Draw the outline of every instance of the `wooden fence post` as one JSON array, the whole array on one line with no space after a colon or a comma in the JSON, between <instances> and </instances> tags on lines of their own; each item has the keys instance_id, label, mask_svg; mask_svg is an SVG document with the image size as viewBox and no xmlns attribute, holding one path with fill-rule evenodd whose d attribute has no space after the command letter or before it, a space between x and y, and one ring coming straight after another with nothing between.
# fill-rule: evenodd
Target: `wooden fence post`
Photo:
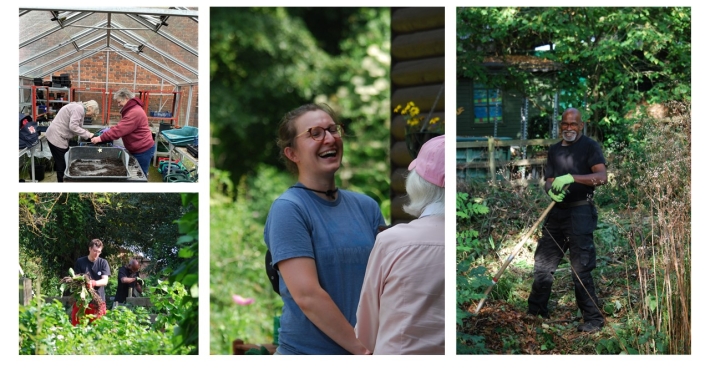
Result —
<instances>
[{"instance_id":1,"label":"wooden fence post","mask_svg":"<svg viewBox=\"0 0 710 375\"><path fill-rule=\"evenodd\" d=\"M494 137L488 137L488 148L489 170L492 181L496 179L495 172L495 167L496 163L495 156L495 152Z\"/></svg>"},{"instance_id":2,"label":"wooden fence post","mask_svg":"<svg viewBox=\"0 0 710 375\"><path fill-rule=\"evenodd\" d=\"M19 278L19 304L25 306L29 305L31 301L32 297L32 280L28 278Z\"/></svg>"}]
</instances>

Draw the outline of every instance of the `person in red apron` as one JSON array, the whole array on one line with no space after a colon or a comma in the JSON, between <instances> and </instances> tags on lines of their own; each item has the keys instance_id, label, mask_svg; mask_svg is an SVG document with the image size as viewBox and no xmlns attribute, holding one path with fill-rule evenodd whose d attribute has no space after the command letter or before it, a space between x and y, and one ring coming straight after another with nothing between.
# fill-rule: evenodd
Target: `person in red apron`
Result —
<instances>
[{"instance_id":1,"label":"person in red apron","mask_svg":"<svg viewBox=\"0 0 710 375\"><path fill-rule=\"evenodd\" d=\"M72 325L76 326L84 315L94 315L90 319L90 323L106 314L105 292L104 288L108 283L110 272L110 268L106 259L99 257L103 248L103 244L101 240L97 239L93 239L88 243L89 255L79 258L75 263L74 270L75 274L90 274L90 279L86 287L92 289L94 293L91 293L93 299L88 306L81 306L81 303L75 302L72 309L71 317ZM80 311L83 310L83 315Z\"/></svg>"}]
</instances>

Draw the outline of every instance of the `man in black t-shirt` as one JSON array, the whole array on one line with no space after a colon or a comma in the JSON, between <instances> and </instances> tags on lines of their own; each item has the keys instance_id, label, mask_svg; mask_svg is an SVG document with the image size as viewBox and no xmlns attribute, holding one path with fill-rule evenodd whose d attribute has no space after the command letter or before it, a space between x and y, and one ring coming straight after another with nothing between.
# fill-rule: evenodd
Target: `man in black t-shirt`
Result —
<instances>
[{"instance_id":1,"label":"man in black t-shirt","mask_svg":"<svg viewBox=\"0 0 710 375\"><path fill-rule=\"evenodd\" d=\"M129 292L129 288L132 288L136 290L140 293L142 292L142 286L138 278L138 272L140 269L140 263L134 258L130 260L128 265L119 268L118 273L118 284L116 294L114 300L114 307L125 302Z\"/></svg>"},{"instance_id":2,"label":"man in black t-shirt","mask_svg":"<svg viewBox=\"0 0 710 375\"><path fill-rule=\"evenodd\" d=\"M108 284L108 279L110 275L110 268L106 259L99 257L103 248L103 244L101 240L97 239L92 239L89 243L89 255L77 259L75 263L74 270L75 274L89 274L91 279L87 285L95 290L97 294L101 297L102 301L92 301L88 307L79 306L75 303L72 310L72 324L76 326L79 322L78 316L79 308L85 308L85 313L96 315L92 321L99 318L104 315L106 311L104 287Z\"/></svg>"},{"instance_id":3,"label":"man in black t-shirt","mask_svg":"<svg viewBox=\"0 0 710 375\"><path fill-rule=\"evenodd\" d=\"M545 172L545 189L550 197L557 203L547 216L535 254L534 279L531 293L528 300L528 314L549 317L548 305L554 274L565 252L569 250L571 266L577 304L583 315L584 323L577 327L578 331L589 332L600 330L605 321L599 306L591 273L596 266L596 252L593 239L593 232L597 224L597 211L592 200L595 187L607 183L606 163L601 148L597 142L582 134L584 127L579 109L571 108L563 112L561 124L562 141L550 146Z\"/></svg>"}]
</instances>

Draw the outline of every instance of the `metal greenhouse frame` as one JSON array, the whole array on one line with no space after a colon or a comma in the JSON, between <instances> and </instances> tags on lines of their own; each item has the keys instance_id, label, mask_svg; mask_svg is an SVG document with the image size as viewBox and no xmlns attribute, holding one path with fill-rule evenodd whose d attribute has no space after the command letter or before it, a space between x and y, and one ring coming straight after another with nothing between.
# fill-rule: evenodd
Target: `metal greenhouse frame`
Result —
<instances>
[{"instance_id":1,"label":"metal greenhouse frame","mask_svg":"<svg viewBox=\"0 0 710 375\"><path fill-rule=\"evenodd\" d=\"M197 126L198 58L198 8L172 7L137 8L133 7L70 7L52 8L19 8L20 22L19 63L20 111L26 111L34 105L36 90L27 88L37 86L38 77L50 77L63 70L72 70L72 93L89 92L100 93L104 115L103 122L109 123L112 112L110 94L118 87L127 87L141 96L153 94L151 102L163 105L163 94L175 110L171 118L176 124ZM121 75L112 75L112 63L123 62ZM157 120L165 112L150 111Z\"/></svg>"}]
</instances>

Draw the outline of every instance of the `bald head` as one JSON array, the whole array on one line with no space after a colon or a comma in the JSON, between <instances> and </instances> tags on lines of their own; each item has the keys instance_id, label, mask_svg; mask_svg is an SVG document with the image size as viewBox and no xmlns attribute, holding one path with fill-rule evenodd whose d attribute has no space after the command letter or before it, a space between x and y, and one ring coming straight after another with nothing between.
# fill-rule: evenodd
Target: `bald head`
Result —
<instances>
[{"instance_id":1,"label":"bald head","mask_svg":"<svg viewBox=\"0 0 710 375\"><path fill-rule=\"evenodd\" d=\"M563 112L562 116L564 119L565 115L575 116L574 117L580 124L581 122L581 113L578 109L574 108L569 108Z\"/></svg>"},{"instance_id":2,"label":"bald head","mask_svg":"<svg viewBox=\"0 0 710 375\"><path fill-rule=\"evenodd\" d=\"M128 269L129 267L133 272L137 272L140 268L140 263L134 258L129 261Z\"/></svg>"}]
</instances>

